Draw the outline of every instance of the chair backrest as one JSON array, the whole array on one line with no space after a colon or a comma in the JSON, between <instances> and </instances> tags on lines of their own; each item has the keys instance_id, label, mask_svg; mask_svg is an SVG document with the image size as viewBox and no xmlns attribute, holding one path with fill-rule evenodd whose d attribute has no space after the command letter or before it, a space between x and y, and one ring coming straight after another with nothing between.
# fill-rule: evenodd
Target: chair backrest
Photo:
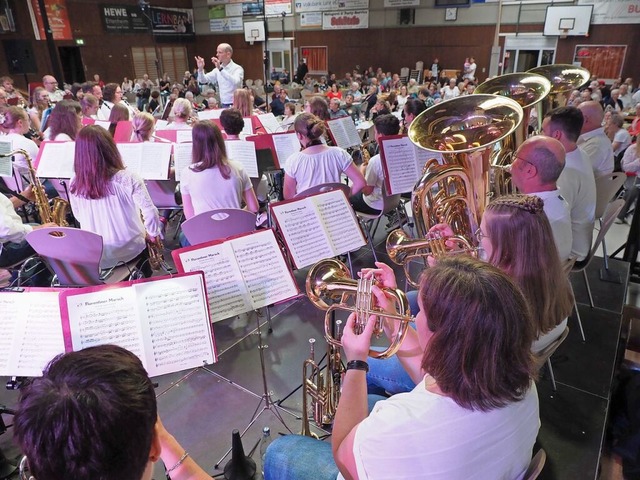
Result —
<instances>
[{"instance_id":1,"label":"chair backrest","mask_svg":"<svg viewBox=\"0 0 640 480\"><path fill-rule=\"evenodd\" d=\"M159 209L180 209L183 207L175 201L175 191L177 183L175 180L149 180L145 182L150 196L155 206Z\"/></svg>"},{"instance_id":2,"label":"chair backrest","mask_svg":"<svg viewBox=\"0 0 640 480\"><path fill-rule=\"evenodd\" d=\"M348 185L341 183L326 183L324 184L320 184L309 188L303 191L298 193L295 197L300 198L314 194L318 193L322 193L334 190L342 190L349 199L350 193L350 188Z\"/></svg>"},{"instance_id":3,"label":"chair backrest","mask_svg":"<svg viewBox=\"0 0 640 480\"><path fill-rule=\"evenodd\" d=\"M532 459L527 470L526 471L523 480L535 480L539 476L543 469L546 461L546 454L545 450L541 448Z\"/></svg>"},{"instance_id":4,"label":"chair backrest","mask_svg":"<svg viewBox=\"0 0 640 480\"><path fill-rule=\"evenodd\" d=\"M25 237L28 242L57 276L61 285L78 286L98 285L103 283L100 277L100 264L103 248L103 240L101 236L92 232L79 229L64 227L37 228Z\"/></svg>"},{"instance_id":5,"label":"chair backrest","mask_svg":"<svg viewBox=\"0 0 640 480\"><path fill-rule=\"evenodd\" d=\"M589 254L589 258L596 254L597 249L602 242L608 231L612 225L618 214L624 206L625 200L623 199L620 199L609 202L601 218L601 227L599 232Z\"/></svg>"},{"instance_id":6,"label":"chair backrest","mask_svg":"<svg viewBox=\"0 0 640 480\"><path fill-rule=\"evenodd\" d=\"M216 209L196 215L182 223L182 230L190 244L194 245L214 240L223 239L236 235L253 231L256 227L256 215L246 210L236 209Z\"/></svg>"},{"instance_id":7,"label":"chair backrest","mask_svg":"<svg viewBox=\"0 0 640 480\"><path fill-rule=\"evenodd\" d=\"M595 178L597 196L595 212L595 218L598 219L602 217L609 202L611 202L614 196L622 186L627 178L625 172L615 172L599 176Z\"/></svg>"},{"instance_id":8,"label":"chair backrest","mask_svg":"<svg viewBox=\"0 0 640 480\"><path fill-rule=\"evenodd\" d=\"M382 188L383 204L383 208L380 215L384 215L396 209L401 201L401 194L387 195L386 186L383 182Z\"/></svg>"},{"instance_id":9,"label":"chair backrest","mask_svg":"<svg viewBox=\"0 0 640 480\"><path fill-rule=\"evenodd\" d=\"M569 327L566 327L565 329L559 337L548 345L545 348L534 354L534 361L538 370L542 368L546 362L553 354L562 343L567 337L569 332Z\"/></svg>"},{"instance_id":10,"label":"chair backrest","mask_svg":"<svg viewBox=\"0 0 640 480\"><path fill-rule=\"evenodd\" d=\"M252 79L245 79L245 84L248 88L249 87L253 86L254 82Z\"/></svg>"}]
</instances>

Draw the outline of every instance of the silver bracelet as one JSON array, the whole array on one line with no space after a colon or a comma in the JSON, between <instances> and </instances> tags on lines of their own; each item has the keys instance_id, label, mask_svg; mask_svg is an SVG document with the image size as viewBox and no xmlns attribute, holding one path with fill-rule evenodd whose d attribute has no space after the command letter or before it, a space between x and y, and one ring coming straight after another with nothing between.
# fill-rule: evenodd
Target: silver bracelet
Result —
<instances>
[{"instance_id":1,"label":"silver bracelet","mask_svg":"<svg viewBox=\"0 0 640 480\"><path fill-rule=\"evenodd\" d=\"M189 455L189 454L186 450L184 453L175 465L174 465L170 468L166 470L167 475L168 474L178 468L184 461Z\"/></svg>"}]
</instances>

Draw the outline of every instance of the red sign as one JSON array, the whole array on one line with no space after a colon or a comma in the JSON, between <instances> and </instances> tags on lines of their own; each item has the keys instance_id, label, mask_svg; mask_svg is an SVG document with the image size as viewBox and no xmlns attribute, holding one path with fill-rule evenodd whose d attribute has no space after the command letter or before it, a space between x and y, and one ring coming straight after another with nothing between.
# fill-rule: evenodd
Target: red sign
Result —
<instances>
[{"instance_id":1,"label":"red sign","mask_svg":"<svg viewBox=\"0 0 640 480\"><path fill-rule=\"evenodd\" d=\"M69 20L66 4L66 0L44 0L46 13L52 34L54 40L73 40L72 31ZM29 0L28 4L35 35L37 40L43 40L46 38L42 12L40 8L38 0Z\"/></svg>"}]
</instances>

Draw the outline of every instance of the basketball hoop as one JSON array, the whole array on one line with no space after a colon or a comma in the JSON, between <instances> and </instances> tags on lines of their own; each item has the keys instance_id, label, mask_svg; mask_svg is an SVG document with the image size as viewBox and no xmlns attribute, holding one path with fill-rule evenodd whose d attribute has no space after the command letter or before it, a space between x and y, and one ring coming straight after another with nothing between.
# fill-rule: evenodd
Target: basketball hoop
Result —
<instances>
[{"instance_id":1,"label":"basketball hoop","mask_svg":"<svg viewBox=\"0 0 640 480\"><path fill-rule=\"evenodd\" d=\"M561 29L560 39L566 39L568 35L569 31L569 29Z\"/></svg>"},{"instance_id":2,"label":"basketball hoop","mask_svg":"<svg viewBox=\"0 0 640 480\"><path fill-rule=\"evenodd\" d=\"M258 36L253 34L254 33L253 31L249 41L250 45L253 46L255 41L257 40Z\"/></svg>"}]
</instances>

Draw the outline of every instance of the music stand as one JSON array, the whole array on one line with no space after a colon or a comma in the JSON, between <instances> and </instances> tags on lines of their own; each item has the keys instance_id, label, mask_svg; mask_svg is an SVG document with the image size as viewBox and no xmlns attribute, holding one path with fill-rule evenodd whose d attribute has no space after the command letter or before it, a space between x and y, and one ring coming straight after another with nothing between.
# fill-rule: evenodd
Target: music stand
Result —
<instances>
[{"instance_id":1,"label":"music stand","mask_svg":"<svg viewBox=\"0 0 640 480\"><path fill-rule=\"evenodd\" d=\"M0 479L8 479L18 470L18 466L11 463L9 461L6 457L3 451L0 448ZM7 432L7 427L1 415L6 413L13 415L16 413L14 411L7 408L3 405L0 405L0 434Z\"/></svg>"},{"instance_id":2,"label":"music stand","mask_svg":"<svg viewBox=\"0 0 640 480\"><path fill-rule=\"evenodd\" d=\"M626 261L630 263L630 274L629 281L636 283L640 283L640 264L637 260L638 253L640 250L640 208L635 207L628 236L626 242L624 243L610 255L610 258L616 258L617 254L624 250L623 256L622 260Z\"/></svg>"}]
</instances>

